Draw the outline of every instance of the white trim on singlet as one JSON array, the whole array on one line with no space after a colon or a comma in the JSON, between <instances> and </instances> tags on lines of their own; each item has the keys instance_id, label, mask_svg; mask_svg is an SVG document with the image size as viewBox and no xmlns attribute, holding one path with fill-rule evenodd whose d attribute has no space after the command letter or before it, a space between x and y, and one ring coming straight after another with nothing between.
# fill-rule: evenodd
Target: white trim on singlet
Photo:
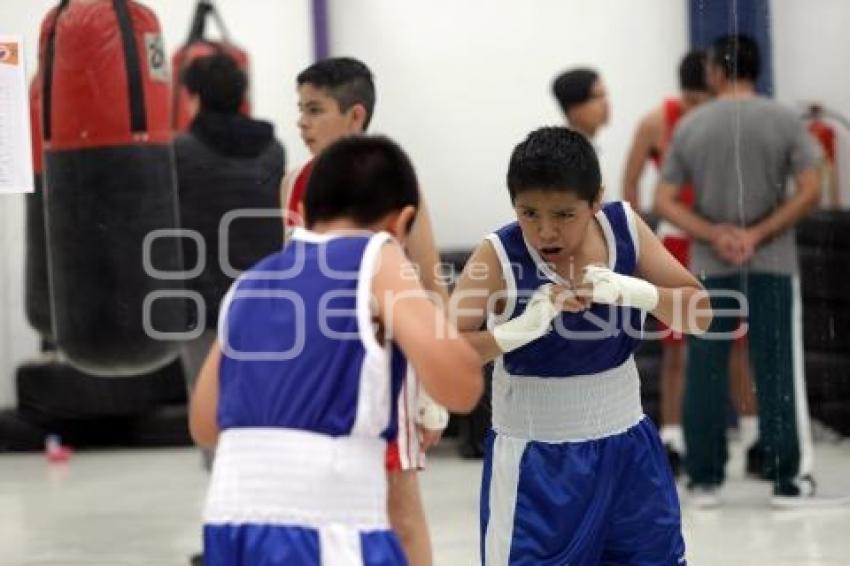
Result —
<instances>
[{"instance_id":1,"label":"white trim on singlet","mask_svg":"<svg viewBox=\"0 0 850 566\"><path fill-rule=\"evenodd\" d=\"M637 268L637 264L640 256L640 246L637 229L635 213L630 204L626 201L622 201L623 206L627 222L628 229L633 245L635 257L635 269Z\"/></svg>"},{"instance_id":2,"label":"white trim on singlet","mask_svg":"<svg viewBox=\"0 0 850 566\"><path fill-rule=\"evenodd\" d=\"M356 292L356 311L358 331L365 353L359 375L357 409L351 434L372 437L379 436L387 426L391 412L391 362L389 348L379 343L375 335L372 294L373 281L383 246L392 239L387 232L380 232L373 235L366 246L361 261Z\"/></svg>"},{"instance_id":3,"label":"white trim on singlet","mask_svg":"<svg viewBox=\"0 0 850 566\"><path fill-rule=\"evenodd\" d=\"M601 208L600 210L595 216L603 232L608 250L608 266L612 271L616 271L615 268L617 260L617 248L616 237L613 231L613 229L607 216Z\"/></svg>"},{"instance_id":4,"label":"white trim on singlet","mask_svg":"<svg viewBox=\"0 0 850 566\"><path fill-rule=\"evenodd\" d=\"M295 227L292 232L291 239L298 240L306 243L319 244L323 244L340 238L356 236L372 236L374 233L367 230L357 230L335 231L320 233L301 227Z\"/></svg>"},{"instance_id":5,"label":"white trim on singlet","mask_svg":"<svg viewBox=\"0 0 850 566\"><path fill-rule=\"evenodd\" d=\"M503 279L505 283L505 297L506 303L502 314L498 315L491 315L492 323L499 324L509 320L516 306L517 292L517 287L515 278L510 260L502 242L497 233L491 233L484 239L490 242L499 260L501 267Z\"/></svg>"}]
</instances>

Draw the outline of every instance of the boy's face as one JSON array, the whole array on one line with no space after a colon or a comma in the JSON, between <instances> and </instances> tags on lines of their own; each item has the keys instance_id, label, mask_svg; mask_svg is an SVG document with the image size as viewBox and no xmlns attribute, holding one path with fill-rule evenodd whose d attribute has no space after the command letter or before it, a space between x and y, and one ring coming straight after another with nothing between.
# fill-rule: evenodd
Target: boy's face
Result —
<instances>
[{"instance_id":1,"label":"boy's face","mask_svg":"<svg viewBox=\"0 0 850 566\"><path fill-rule=\"evenodd\" d=\"M610 108L607 94L607 90L601 79L597 79L592 86L588 100L569 109L569 120L572 125L583 131L591 132L595 133L598 129L607 124L609 120Z\"/></svg>"},{"instance_id":2,"label":"boy's face","mask_svg":"<svg viewBox=\"0 0 850 566\"><path fill-rule=\"evenodd\" d=\"M718 65L709 59L706 65L706 82L709 89L712 93L716 94L723 88L727 81L723 69Z\"/></svg>"},{"instance_id":3,"label":"boy's face","mask_svg":"<svg viewBox=\"0 0 850 566\"><path fill-rule=\"evenodd\" d=\"M537 189L519 193L515 198L514 205L520 227L525 238L539 253L546 262L557 263L561 260L568 258L579 250L586 234L588 225L598 207L580 199L575 192Z\"/></svg>"},{"instance_id":4,"label":"boy's face","mask_svg":"<svg viewBox=\"0 0 850 566\"><path fill-rule=\"evenodd\" d=\"M342 112L337 101L329 95L325 89L306 83L298 86L298 99L299 116L298 125L303 141L313 155L317 155L328 146L342 137L362 133L362 121L356 112L357 104L345 112Z\"/></svg>"}]
</instances>

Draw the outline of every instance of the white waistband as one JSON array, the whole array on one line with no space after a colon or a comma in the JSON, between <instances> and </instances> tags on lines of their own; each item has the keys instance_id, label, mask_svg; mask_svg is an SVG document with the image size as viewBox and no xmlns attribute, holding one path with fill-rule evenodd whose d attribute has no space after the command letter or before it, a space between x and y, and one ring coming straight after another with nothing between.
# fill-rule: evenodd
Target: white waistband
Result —
<instances>
[{"instance_id":1,"label":"white waistband","mask_svg":"<svg viewBox=\"0 0 850 566\"><path fill-rule=\"evenodd\" d=\"M233 428L223 432L218 443L204 514L205 524L264 524L297 525L319 528L333 524L342 524L363 530L388 529L385 459L386 444L382 439L349 436L335 437L300 430L263 428Z\"/></svg>"},{"instance_id":2,"label":"white waistband","mask_svg":"<svg viewBox=\"0 0 850 566\"><path fill-rule=\"evenodd\" d=\"M621 433L638 423L643 417L640 396L640 381L633 357L621 365L599 374L551 378L508 375L499 360L495 365L492 390L493 428L498 434L544 442L577 442L598 439Z\"/></svg>"}]
</instances>

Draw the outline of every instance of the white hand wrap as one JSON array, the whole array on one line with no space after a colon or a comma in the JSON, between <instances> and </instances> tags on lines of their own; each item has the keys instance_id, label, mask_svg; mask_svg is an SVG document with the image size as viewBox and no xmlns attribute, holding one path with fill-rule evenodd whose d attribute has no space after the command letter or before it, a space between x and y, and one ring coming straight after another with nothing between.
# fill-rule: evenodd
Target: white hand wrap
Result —
<instances>
[{"instance_id":1,"label":"white hand wrap","mask_svg":"<svg viewBox=\"0 0 850 566\"><path fill-rule=\"evenodd\" d=\"M617 304L625 306L638 308L647 311L652 311L658 306L659 296L657 287L646 281L641 279L616 273L607 267L593 266L587 266L584 271L584 283L593 286L592 298L594 302L606 304Z\"/></svg>"},{"instance_id":2,"label":"white hand wrap","mask_svg":"<svg viewBox=\"0 0 850 566\"><path fill-rule=\"evenodd\" d=\"M551 296L551 283L539 287L531 297L522 315L493 328L492 334L497 344L502 352L509 352L527 344L545 335L549 330L551 322L560 311L553 302Z\"/></svg>"},{"instance_id":3,"label":"white hand wrap","mask_svg":"<svg viewBox=\"0 0 850 566\"><path fill-rule=\"evenodd\" d=\"M444 430L447 426L449 421L449 414L446 408L440 405L428 396L424 389L420 388L417 401L417 415L416 422L426 429L434 431Z\"/></svg>"}]
</instances>

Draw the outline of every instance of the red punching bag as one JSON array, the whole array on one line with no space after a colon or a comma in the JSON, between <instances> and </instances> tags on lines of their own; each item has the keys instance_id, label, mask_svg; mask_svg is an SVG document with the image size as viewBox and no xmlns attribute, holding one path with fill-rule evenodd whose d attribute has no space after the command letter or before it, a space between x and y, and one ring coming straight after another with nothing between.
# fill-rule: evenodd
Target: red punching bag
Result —
<instances>
[{"instance_id":1,"label":"red punching bag","mask_svg":"<svg viewBox=\"0 0 850 566\"><path fill-rule=\"evenodd\" d=\"M210 0L200 0L197 4L189 34L186 43L172 56L172 112L171 123L174 131L182 131L186 130L191 120L189 109L189 94L182 84L181 77L183 71L194 59L222 52L234 59L239 67L249 76L250 61L246 52L233 44L230 40L228 31L215 6ZM212 41L205 38L207 22L210 17L214 18L222 37L222 41ZM239 111L246 115L250 114L249 96L246 91L246 96Z\"/></svg>"},{"instance_id":2,"label":"red punching bag","mask_svg":"<svg viewBox=\"0 0 850 566\"><path fill-rule=\"evenodd\" d=\"M177 204L168 119L169 82L158 20L148 8L129 0L64 0L43 21L40 69L42 78L42 128L44 144L45 203L54 335L59 349L76 368L93 375L122 376L142 374L164 366L178 355L178 343L161 339L185 329L186 314L181 303L160 298L179 295L182 285L170 276L183 269L180 242L174 238L150 238L157 230L174 231L178 227Z\"/></svg>"}]
</instances>

